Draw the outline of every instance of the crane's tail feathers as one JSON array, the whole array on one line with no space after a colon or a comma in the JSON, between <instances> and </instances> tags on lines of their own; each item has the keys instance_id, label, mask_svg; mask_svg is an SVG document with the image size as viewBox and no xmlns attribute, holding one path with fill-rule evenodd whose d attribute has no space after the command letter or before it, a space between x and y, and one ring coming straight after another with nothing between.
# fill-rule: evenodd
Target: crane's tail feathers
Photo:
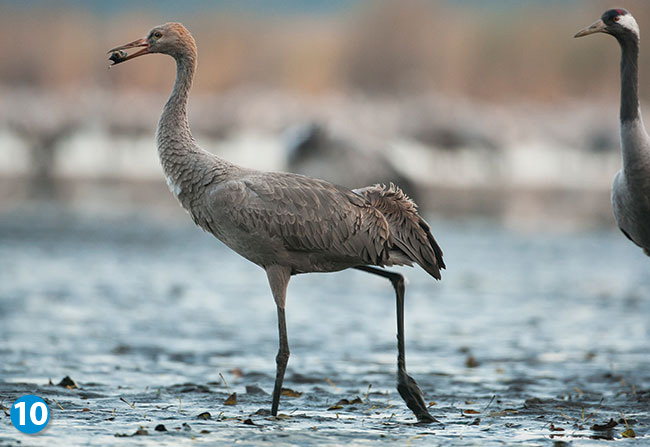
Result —
<instances>
[{"instance_id":1,"label":"crane's tail feathers","mask_svg":"<svg viewBox=\"0 0 650 447\"><path fill-rule=\"evenodd\" d=\"M444 263L442 263L442 258L439 259L442 265L438 264L438 258L435 257L435 252L432 247L413 247L412 244L405 243L400 238L394 238L393 240L395 247L402 251L411 261L416 263L419 265L433 277L439 280L441 279L440 269L444 268Z\"/></svg>"},{"instance_id":2,"label":"crane's tail feathers","mask_svg":"<svg viewBox=\"0 0 650 447\"><path fill-rule=\"evenodd\" d=\"M424 219L420 218L420 225L426 233L429 244L433 250L436 262L440 269L445 269L446 267L443 258L443 252L441 248L436 241L433 236L429 225Z\"/></svg>"},{"instance_id":3,"label":"crane's tail feathers","mask_svg":"<svg viewBox=\"0 0 650 447\"><path fill-rule=\"evenodd\" d=\"M446 268L443 258L443 252L431 233L429 224L417 213L417 205L398 187L391 182L389 186L378 184L354 190L358 194L366 198L374 208L382 213L389 225L391 240L395 248L403 252L409 260L418 264L433 277L437 279L441 278L440 270Z\"/></svg>"}]
</instances>

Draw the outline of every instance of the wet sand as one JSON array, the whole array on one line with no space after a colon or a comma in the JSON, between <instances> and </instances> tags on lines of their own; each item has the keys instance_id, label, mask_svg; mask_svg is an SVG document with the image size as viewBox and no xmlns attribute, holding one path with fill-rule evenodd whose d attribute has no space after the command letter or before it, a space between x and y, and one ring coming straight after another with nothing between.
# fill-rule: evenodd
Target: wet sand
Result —
<instances>
[{"instance_id":1,"label":"wet sand","mask_svg":"<svg viewBox=\"0 0 650 447\"><path fill-rule=\"evenodd\" d=\"M0 403L5 409L22 394L36 394L47 400L52 415L48 429L34 437L21 434L11 426L7 409L0 413L0 445L8 445L298 445L550 445L595 445L619 438L630 427L641 440L650 440L650 260L613 229L584 232L515 232L486 221L432 221L433 230L444 249L449 269L438 284L421 270L401 269L408 277L406 312L407 367L423 390L440 425L418 425L395 391L395 324L393 291L386 281L357 271L294 277L289 288L287 316L291 354L285 386L293 391L282 397L279 419L269 417L277 341L274 305L263 272L183 220L133 216L93 218L69 213L42 211L38 213L13 212L0 214ZM56 385L67 375L75 381L77 388ZM604 425L612 418L617 425L607 430L593 430L595 424ZM236 405L224 404L236 392Z\"/></svg>"}]
</instances>

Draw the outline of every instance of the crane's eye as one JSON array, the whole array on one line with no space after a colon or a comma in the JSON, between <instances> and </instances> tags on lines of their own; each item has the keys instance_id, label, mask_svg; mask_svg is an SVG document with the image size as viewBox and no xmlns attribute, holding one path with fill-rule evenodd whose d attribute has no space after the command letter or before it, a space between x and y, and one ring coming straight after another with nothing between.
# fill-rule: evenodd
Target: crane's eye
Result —
<instances>
[{"instance_id":1,"label":"crane's eye","mask_svg":"<svg viewBox=\"0 0 650 447\"><path fill-rule=\"evenodd\" d=\"M621 18L621 16L617 16L612 19L616 22L619 22Z\"/></svg>"},{"instance_id":2,"label":"crane's eye","mask_svg":"<svg viewBox=\"0 0 650 447\"><path fill-rule=\"evenodd\" d=\"M153 33L153 37L156 39L158 39L162 37L162 33L158 31L157 31Z\"/></svg>"}]
</instances>

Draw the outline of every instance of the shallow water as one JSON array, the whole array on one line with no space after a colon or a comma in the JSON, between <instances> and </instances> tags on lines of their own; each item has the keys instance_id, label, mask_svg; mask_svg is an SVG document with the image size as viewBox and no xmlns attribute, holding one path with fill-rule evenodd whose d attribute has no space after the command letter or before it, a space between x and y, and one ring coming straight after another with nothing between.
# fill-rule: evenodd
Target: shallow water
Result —
<instances>
[{"instance_id":1,"label":"shallow water","mask_svg":"<svg viewBox=\"0 0 650 447\"><path fill-rule=\"evenodd\" d=\"M0 214L0 404L6 408L22 394L36 394L46 399L53 414L48 429L30 438L12 428L8 414L0 413L0 445L169 445L233 443L244 445L369 445L373 444L416 445L548 445L550 439L585 445L597 442L591 438L620 439L626 421L639 438L650 439L650 260L614 230L573 233L519 233L488 222L433 222L434 233L443 247L449 269L438 284L419 269L402 269L408 277L406 312L407 366L432 404L431 412L443 425L418 425L395 391L395 322L393 290L387 281L358 271L298 276L290 283L287 314L291 354L285 386L302 395L282 398L278 420L268 417L277 349L275 310L263 271L234 254L184 220L161 221L150 217L89 218L74 214L47 211L38 213L19 212ZM589 428L613 418L622 422L610 431L598 432ZM73 377L80 388L69 389L55 385L65 376ZM223 404L232 391L237 393L237 405ZM341 398L360 403L337 405ZM148 433L124 438L135 433L142 427ZM196 418L207 410L211 419ZM167 431L154 431L162 423Z\"/></svg>"}]
</instances>

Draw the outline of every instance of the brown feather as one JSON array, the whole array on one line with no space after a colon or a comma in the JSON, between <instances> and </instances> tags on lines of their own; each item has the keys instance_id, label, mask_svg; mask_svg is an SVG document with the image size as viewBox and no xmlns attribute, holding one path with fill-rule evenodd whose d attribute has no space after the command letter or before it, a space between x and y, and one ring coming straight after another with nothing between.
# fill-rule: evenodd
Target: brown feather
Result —
<instances>
[{"instance_id":1,"label":"brown feather","mask_svg":"<svg viewBox=\"0 0 650 447\"><path fill-rule=\"evenodd\" d=\"M392 183L388 186L378 184L353 191L366 198L375 209L383 214L389 225L391 239L396 247L402 251L409 259L418 264L426 271L437 279L441 279L440 270L445 268L442 251L431 233L429 224L418 214L416 204L398 187Z\"/></svg>"}]
</instances>

